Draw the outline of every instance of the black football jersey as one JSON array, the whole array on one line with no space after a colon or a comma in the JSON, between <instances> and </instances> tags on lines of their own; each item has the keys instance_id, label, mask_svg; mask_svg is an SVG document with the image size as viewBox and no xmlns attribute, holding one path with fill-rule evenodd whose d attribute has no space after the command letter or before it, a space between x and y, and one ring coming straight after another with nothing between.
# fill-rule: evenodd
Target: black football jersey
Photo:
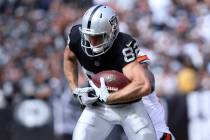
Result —
<instances>
[{"instance_id":1,"label":"black football jersey","mask_svg":"<svg viewBox=\"0 0 210 140\"><path fill-rule=\"evenodd\" d=\"M137 59L139 51L139 46L138 46L136 41L130 35L123 33L120 32L114 42L111 48L105 53L99 56L91 57L87 55L81 45L81 34L78 28L82 26L81 25L77 25L72 27L70 32L68 36L69 38L68 45L72 52L73 51L82 67L85 69L87 75L91 77L91 73L94 74L106 70L116 70L120 72L122 72L122 68L127 64L134 61L139 59L140 58Z\"/></svg>"}]
</instances>

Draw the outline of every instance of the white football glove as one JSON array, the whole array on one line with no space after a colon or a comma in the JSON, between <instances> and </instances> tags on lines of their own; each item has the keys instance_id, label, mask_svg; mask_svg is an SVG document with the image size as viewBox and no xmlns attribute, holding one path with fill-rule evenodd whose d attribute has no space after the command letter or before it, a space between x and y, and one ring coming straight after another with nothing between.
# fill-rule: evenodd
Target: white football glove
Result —
<instances>
[{"instance_id":1,"label":"white football glove","mask_svg":"<svg viewBox=\"0 0 210 140\"><path fill-rule=\"evenodd\" d=\"M98 100L98 97L96 96L88 96L89 94L87 93L94 92L94 89L91 87L86 87L84 88L76 88L73 92L73 93L77 98L79 101L81 105L85 105L86 106L92 104Z\"/></svg>"},{"instance_id":2,"label":"white football glove","mask_svg":"<svg viewBox=\"0 0 210 140\"><path fill-rule=\"evenodd\" d=\"M101 85L99 89L95 84L94 84L92 80L89 80L89 83L90 85L95 91L96 96L99 97L99 100L106 103L107 101L107 97L108 99L109 94L108 90L105 84L105 81L103 77L101 77L100 79L100 83Z\"/></svg>"}]
</instances>

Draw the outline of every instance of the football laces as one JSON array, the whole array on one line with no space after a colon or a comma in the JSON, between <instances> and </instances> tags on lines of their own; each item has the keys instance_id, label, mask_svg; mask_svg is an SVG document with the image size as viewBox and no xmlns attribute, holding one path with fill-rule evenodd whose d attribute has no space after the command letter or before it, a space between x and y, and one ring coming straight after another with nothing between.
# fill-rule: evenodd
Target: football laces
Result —
<instances>
[{"instance_id":1,"label":"football laces","mask_svg":"<svg viewBox=\"0 0 210 140\"><path fill-rule=\"evenodd\" d=\"M107 86L107 89L110 91L118 91L118 88L117 87L113 87Z\"/></svg>"}]
</instances>

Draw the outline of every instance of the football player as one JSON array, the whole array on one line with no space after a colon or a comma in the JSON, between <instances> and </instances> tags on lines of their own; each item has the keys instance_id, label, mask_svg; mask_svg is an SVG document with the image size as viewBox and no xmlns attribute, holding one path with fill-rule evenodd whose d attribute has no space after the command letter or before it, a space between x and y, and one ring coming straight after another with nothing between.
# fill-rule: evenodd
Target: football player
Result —
<instances>
[{"instance_id":1,"label":"football player","mask_svg":"<svg viewBox=\"0 0 210 140\"><path fill-rule=\"evenodd\" d=\"M156 132L157 138L159 140L175 140L175 138L169 130L169 129L165 121L165 112L163 107L159 100L155 91L155 79L153 73L149 70L147 70L147 72L150 77L150 78L152 85L153 89L151 90L154 91L150 94L146 96L142 97L142 100L147 111L152 121ZM144 64L142 63L146 64L143 66L148 67L148 60L140 61L142 60L136 60L140 62L138 63ZM139 52L140 56L141 56L142 56L141 52L140 54ZM138 57L140 58L142 57Z\"/></svg>"},{"instance_id":2,"label":"football player","mask_svg":"<svg viewBox=\"0 0 210 140\"><path fill-rule=\"evenodd\" d=\"M110 7L103 5L96 5L87 10L82 19L82 25L75 25L71 30L68 37L68 44L64 53L64 70L66 77L73 92L77 97L81 104L86 106L78 121L73 134L73 140L102 140L106 138L115 124L118 124L122 126L128 138L132 140L156 140L157 138L152 122L144 107L142 100L142 97L148 95L152 92L152 85L148 70L144 63L139 63L137 60L143 61L149 59L145 56L138 57L139 47L134 39L130 35L119 32L118 17L115 11ZM116 70L123 73L132 82L122 89L113 93L109 94L103 78L100 79L101 83L101 88L96 87L92 81L90 81L90 87L78 88L78 69L77 62L79 62L88 78L91 79L91 76L99 72L106 70ZM92 96L88 93L95 91L97 96Z\"/></svg>"}]
</instances>

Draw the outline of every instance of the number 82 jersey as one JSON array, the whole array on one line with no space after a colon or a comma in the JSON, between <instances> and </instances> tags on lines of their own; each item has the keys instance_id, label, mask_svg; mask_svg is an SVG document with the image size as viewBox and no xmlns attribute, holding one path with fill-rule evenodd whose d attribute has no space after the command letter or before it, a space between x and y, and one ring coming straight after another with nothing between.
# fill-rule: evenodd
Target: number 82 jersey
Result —
<instances>
[{"instance_id":1,"label":"number 82 jersey","mask_svg":"<svg viewBox=\"0 0 210 140\"><path fill-rule=\"evenodd\" d=\"M68 44L70 50L73 51L81 65L84 69L92 73L97 73L106 70L116 70L120 72L122 72L122 68L127 64L134 61L143 61L148 60L148 57L145 55L138 56L140 49L138 44L130 35L123 33L119 33L112 46L107 52L99 56L91 57L87 55L81 45L81 35L79 29L80 26L81 28L81 25L75 25L77 26L73 26L68 36L69 37Z\"/></svg>"}]
</instances>

